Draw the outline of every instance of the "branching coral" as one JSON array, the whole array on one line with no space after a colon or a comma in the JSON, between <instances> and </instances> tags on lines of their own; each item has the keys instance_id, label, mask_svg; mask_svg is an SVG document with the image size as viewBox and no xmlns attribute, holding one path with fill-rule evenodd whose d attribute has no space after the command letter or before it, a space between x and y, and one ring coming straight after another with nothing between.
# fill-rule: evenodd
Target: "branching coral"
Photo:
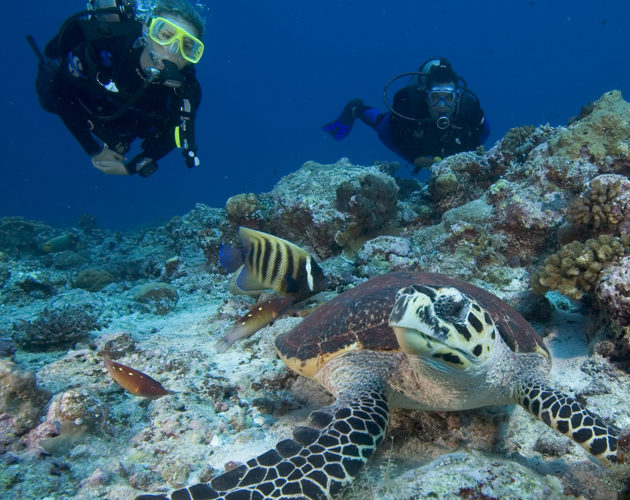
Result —
<instances>
[{"instance_id":1,"label":"branching coral","mask_svg":"<svg viewBox=\"0 0 630 500\"><path fill-rule=\"evenodd\" d=\"M532 277L532 285L535 291L542 293L548 290L556 290L570 298L578 300L586 293L591 293L599 281L601 272L606 265L618 262L630 249L630 235L623 235L619 237L614 237L607 235L601 235L596 239L589 239L585 243L574 241L564 246L556 253L547 258L543 266Z\"/></svg>"},{"instance_id":2,"label":"branching coral","mask_svg":"<svg viewBox=\"0 0 630 500\"><path fill-rule=\"evenodd\" d=\"M569 209L568 220L573 223L584 224L596 229L611 229L615 231L624 223L630 223L630 180L623 176L612 174L605 174L595 178L589 183L587 191L575 200Z\"/></svg>"},{"instance_id":3,"label":"branching coral","mask_svg":"<svg viewBox=\"0 0 630 500\"><path fill-rule=\"evenodd\" d=\"M35 321L20 321L13 325L12 338L21 349L32 352L60 350L70 347L75 343L86 339L89 332L100 327L95 317L81 308L72 306L68 306L58 309L44 309Z\"/></svg>"}]
</instances>

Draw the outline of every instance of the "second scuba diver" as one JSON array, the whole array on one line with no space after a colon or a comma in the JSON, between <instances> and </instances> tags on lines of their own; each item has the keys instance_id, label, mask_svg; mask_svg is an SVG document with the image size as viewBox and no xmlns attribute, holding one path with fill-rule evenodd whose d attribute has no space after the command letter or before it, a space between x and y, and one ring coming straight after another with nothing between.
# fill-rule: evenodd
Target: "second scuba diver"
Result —
<instances>
[{"instance_id":1,"label":"second scuba diver","mask_svg":"<svg viewBox=\"0 0 630 500\"><path fill-rule=\"evenodd\" d=\"M431 58L422 65L419 72L404 73L393 78L385 87L385 95L390 84L399 78L413 75L409 84L395 93L392 106L385 98L389 111L381 114L376 108L365 105L361 99L354 99L347 103L340 117L321 128L337 140L341 140L349 134L356 117L375 130L384 145L415 166L414 174L424 167L428 167L439 158L460 152L472 150L484 143L488 138L490 131L489 124L475 94L467 88L465 81L454 72L449 62L444 58Z\"/></svg>"},{"instance_id":2,"label":"second scuba diver","mask_svg":"<svg viewBox=\"0 0 630 500\"><path fill-rule=\"evenodd\" d=\"M157 161L176 147L181 147L186 165L191 168L199 164L194 136L194 120L201 98L201 88L196 78L194 66L201 58L204 48L202 41L204 20L187 0L159 0L145 22L137 20L133 1L98 0L87 3L98 8L74 15L63 24L59 32L47 45L43 56L37 49L32 37L27 37L40 58L36 87L42 107L58 116L91 158L93 166L106 174L123 175L136 174L145 177L157 170ZM129 160L126 156L134 140L142 138L139 153Z\"/></svg>"}]
</instances>

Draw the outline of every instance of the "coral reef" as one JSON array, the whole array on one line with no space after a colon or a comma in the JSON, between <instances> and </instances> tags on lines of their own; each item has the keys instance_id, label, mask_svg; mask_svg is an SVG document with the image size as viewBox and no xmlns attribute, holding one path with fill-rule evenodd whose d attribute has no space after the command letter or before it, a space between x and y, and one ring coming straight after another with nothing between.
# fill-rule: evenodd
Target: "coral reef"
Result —
<instances>
[{"instance_id":1,"label":"coral reef","mask_svg":"<svg viewBox=\"0 0 630 500\"><path fill-rule=\"evenodd\" d=\"M238 195L229 199L226 208L231 214L230 219L289 240L313 253L321 260L339 253L342 249L355 250L369 237L388 225L396 213L398 189L395 180L377 166L361 167L350 164L346 158L334 164L324 165L308 161L298 170L282 178L270 193L263 193L253 197L249 194ZM388 170L390 166L385 163L381 168Z\"/></svg>"},{"instance_id":2,"label":"coral reef","mask_svg":"<svg viewBox=\"0 0 630 500\"><path fill-rule=\"evenodd\" d=\"M44 309L35 321L19 321L12 326L12 338L21 349L32 352L36 352L66 349L76 343L87 339L89 332L100 327L96 318L84 309L72 306L67 306L57 309Z\"/></svg>"},{"instance_id":3,"label":"coral reef","mask_svg":"<svg viewBox=\"0 0 630 500\"><path fill-rule=\"evenodd\" d=\"M431 176L428 184L429 190L440 213L455 208L480 197L492 184L498 180L505 171L505 164L497 162L491 163L485 155L481 155L475 152L465 152L448 157L437 163L431 167Z\"/></svg>"},{"instance_id":4,"label":"coral reef","mask_svg":"<svg viewBox=\"0 0 630 500\"><path fill-rule=\"evenodd\" d=\"M44 406L51 396L48 392L38 387L34 373L21 369L14 363L0 358L0 451L10 443L12 439L35 427L38 418Z\"/></svg>"},{"instance_id":5,"label":"coral reef","mask_svg":"<svg viewBox=\"0 0 630 500\"><path fill-rule=\"evenodd\" d=\"M549 141L549 148L552 155L565 157L571 160L585 159L597 165L601 173L608 173L627 166L630 160L630 144L627 139L630 135L630 104L624 101L621 94L617 89L603 95L600 99L593 103L592 111L566 128L560 131L554 138Z\"/></svg>"},{"instance_id":6,"label":"coral reef","mask_svg":"<svg viewBox=\"0 0 630 500\"><path fill-rule=\"evenodd\" d=\"M4 286L4 285L9 279L11 274L8 268L8 258L5 253L0 251L0 287Z\"/></svg>"},{"instance_id":7,"label":"coral reef","mask_svg":"<svg viewBox=\"0 0 630 500\"><path fill-rule=\"evenodd\" d=\"M630 410L618 401L630 399L630 258L628 228L628 107L617 91L605 95L567 127L514 127L491 150L457 154L432 165L429 182L394 178L397 165L385 162L368 166L352 165L346 158L328 165L310 161L280 180L271 192L236 194L220 209L199 203L190 211L167 222L121 233L98 227L91 216L82 217L76 228L56 228L17 217L0 219L0 304L4 322L0 330L0 452L0 496L10 498L133 498L139 491L160 491L165 481L174 486L205 479L271 448L314 409L330 403L330 396L314 383L289 373L274 353L272 338L292 328L315 307L369 277L397 269L441 272L468 280L497 294L522 312L544 337L553 354L552 381L622 427L630 426ZM574 496L613 498L624 491L576 446L536 424L520 408L492 408L452 413L394 412L387 438L345 498L427 496L532 498ZM237 243L237 225L247 225L289 240L313 253L331 282L331 287L280 314L273 323L220 355L213 346L253 304L249 298L231 296L228 277L216 262L221 243ZM103 367L102 355L153 375L173 393L153 401L119 391ZM75 233L80 243L59 252L43 253L42 245L59 234ZM47 418L39 419L53 393Z\"/></svg>"},{"instance_id":8,"label":"coral reef","mask_svg":"<svg viewBox=\"0 0 630 500\"><path fill-rule=\"evenodd\" d=\"M568 211L567 221L588 226L593 230L606 230L615 234L619 232L626 233L630 232L630 180L624 176L613 174L604 174L596 177L589 182L587 191L575 199Z\"/></svg>"},{"instance_id":9,"label":"coral reef","mask_svg":"<svg viewBox=\"0 0 630 500\"><path fill-rule=\"evenodd\" d=\"M238 225L244 225L248 227L258 227L263 220L262 207L261 201L255 193L242 193L231 197L226 201L225 209L227 216Z\"/></svg>"},{"instance_id":10,"label":"coral reef","mask_svg":"<svg viewBox=\"0 0 630 500\"><path fill-rule=\"evenodd\" d=\"M105 407L94 395L84 391L70 389L55 396L49 406L45 421L30 432L28 440L31 447L39 447L48 453L57 454L65 453L74 446L84 433L98 431L102 429L107 419L107 412Z\"/></svg>"},{"instance_id":11,"label":"coral reef","mask_svg":"<svg viewBox=\"0 0 630 500\"><path fill-rule=\"evenodd\" d=\"M15 344L12 339L6 338L0 338L0 357L11 357L15 353L16 349Z\"/></svg>"},{"instance_id":12,"label":"coral reef","mask_svg":"<svg viewBox=\"0 0 630 500\"><path fill-rule=\"evenodd\" d=\"M534 132L536 128L532 126L522 126L509 129L501 140L501 148L505 156L517 161L521 161L525 160L529 152L537 145L541 142L540 138L532 140Z\"/></svg>"},{"instance_id":13,"label":"coral reef","mask_svg":"<svg viewBox=\"0 0 630 500\"><path fill-rule=\"evenodd\" d=\"M548 290L557 290L568 297L577 300L581 299L584 293L592 293L600 279L602 271L606 266L618 262L630 249L630 235L624 235L620 237L614 237L606 235L601 235L596 239L590 239L583 243L575 241L563 246L559 251L546 259L544 265L532 277L532 287L541 293Z\"/></svg>"},{"instance_id":14,"label":"coral reef","mask_svg":"<svg viewBox=\"0 0 630 500\"><path fill-rule=\"evenodd\" d=\"M90 233L98 228L98 225L96 219L93 215L89 214L82 214L77 221L77 225L82 231L86 233Z\"/></svg>"},{"instance_id":15,"label":"coral reef","mask_svg":"<svg viewBox=\"0 0 630 500\"><path fill-rule=\"evenodd\" d=\"M355 263L357 267L357 275L364 277L369 278L392 271L411 270L415 269L415 263L413 259L413 253L409 241L405 238L389 236L380 236L366 242L359 250L356 257Z\"/></svg>"},{"instance_id":16,"label":"coral reef","mask_svg":"<svg viewBox=\"0 0 630 500\"><path fill-rule=\"evenodd\" d=\"M28 272L30 273L20 274L15 277L15 283L23 292L37 296L41 296L45 297L53 295L55 293L55 289L53 285L50 281L50 278L48 274L44 272Z\"/></svg>"},{"instance_id":17,"label":"coral reef","mask_svg":"<svg viewBox=\"0 0 630 500\"><path fill-rule=\"evenodd\" d=\"M159 315L165 315L172 311L176 305L178 300L178 294L175 288L168 284L160 282L150 282L141 286L134 294L134 299L140 303L148 305L152 312Z\"/></svg>"},{"instance_id":18,"label":"coral reef","mask_svg":"<svg viewBox=\"0 0 630 500\"><path fill-rule=\"evenodd\" d=\"M594 293L596 302L604 313L617 325L623 328L626 334L630 335L630 257L625 257L618 263L610 266L601 274L603 275L597 284L596 292Z\"/></svg>"},{"instance_id":19,"label":"coral reef","mask_svg":"<svg viewBox=\"0 0 630 500\"><path fill-rule=\"evenodd\" d=\"M108 271L101 269L84 269L78 274L74 280L73 285L76 288L80 288L88 291L95 292L100 290L111 283L115 281L115 277Z\"/></svg>"},{"instance_id":20,"label":"coral reef","mask_svg":"<svg viewBox=\"0 0 630 500\"><path fill-rule=\"evenodd\" d=\"M397 185L389 180L370 174L359 180L358 184L350 182L344 182L337 187L335 205L338 211L350 214L352 220L345 229L338 231L334 240L343 248L355 249L358 242L364 240L367 235L374 234L385 226L395 214L398 191Z\"/></svg>"},{"instance_id":21,"label":"coral reef","mask_svg":"<svg viewBox=\"0 0 630 500\"><path fill-rule=\"evenodd\" d=\"M202 204L198 204L190 212L180 217L175 217L168 222L165 228L170 240L167 244L171 252L163 257L162 262L169 258L174 254L187 255L187 260L178 268L182 273L185 268L196 263L196 255L204 259L213 269L217 264L217 257L220 246L231 238L235 238L236 233L227 220L222 209L210 207Z\"/></svg>"},{"instance_id":22,"label":"coral reef","mask_svg":"<svg viewBox=\"0 0 630 500\"><path fill-rule=\"evenodd\" d=\"M0 250L12 256L16 256L23 253L32 254L37 254L41 252L41 244L52 236L52 229L41 222L32 221L28 221L20 217L6 217L0 219Z\"/></svg>"},{"instance_id":23,"label":"coral reef","mask_svg":"<svg viewBox=\"0 0 630 500\"><path fill-rule=\"evenodd\" d=\"M507 499L564 498L562 484L555 477L535 473L530 468L515 462L486 457L477 453L469 454L456 452L447 454L421 466L405 471L399 471L391 464L384 463L379 470L374 470L375 477L366 477L364 484L353 485L352 490L343 497L349 500L360 500L368 498L396 499L409 498L463 499L482 500Z\"/></svg>"}]
</instances>

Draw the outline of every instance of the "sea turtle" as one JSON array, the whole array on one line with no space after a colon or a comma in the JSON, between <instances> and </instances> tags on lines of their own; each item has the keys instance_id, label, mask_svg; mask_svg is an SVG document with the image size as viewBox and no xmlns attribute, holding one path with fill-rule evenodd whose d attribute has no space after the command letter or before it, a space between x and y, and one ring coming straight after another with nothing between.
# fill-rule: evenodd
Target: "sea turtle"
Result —
<instances>
[{"instance_id":1,"label":"sea turtle","mask_svg":"<svg viewBox=\"0 0 630 500\"><path fill-rule=\"evenodd\" d=\"M519 313L494 295L464 281L439 274L399 272L377 277L341 294L316 310L292 330L276 337L275 345L279 355L289 368L320 383L336 397L335 403L310 414L309 426L296 428L293 439L282 440L275 448L212 480L173 492L171 500L194 499L330 498L352 481L387 431L390 407L442 411L470 409L490 405L519 404L546 424L574 440L604 464L616 463L619 430L585 408L573 398L550 387L547 381L551 357L543 341ZM137 499L164 499L168 496L144 495Z\"/></svg>"}]
</instances>

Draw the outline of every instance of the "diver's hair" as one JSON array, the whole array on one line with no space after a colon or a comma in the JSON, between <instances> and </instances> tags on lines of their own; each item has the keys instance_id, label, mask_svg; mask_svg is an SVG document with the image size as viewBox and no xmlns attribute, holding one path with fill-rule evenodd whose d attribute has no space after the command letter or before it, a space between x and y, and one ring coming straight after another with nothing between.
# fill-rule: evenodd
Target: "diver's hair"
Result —
<instances>
[{"instance_id":1,"label":"diver's hair","mask_svg":"<svg viewBox=\"0 0 630 500\"><path fill-rule=\"evenodd\" d=\"M153 10L153 15L157 17L166 14L170 14L178 16L193 25L196 30L199 38L203 37L205 25L205 20L197 10L190 4L188 0L157 0L155 8Z\"/></svg>"}]
</instances>

